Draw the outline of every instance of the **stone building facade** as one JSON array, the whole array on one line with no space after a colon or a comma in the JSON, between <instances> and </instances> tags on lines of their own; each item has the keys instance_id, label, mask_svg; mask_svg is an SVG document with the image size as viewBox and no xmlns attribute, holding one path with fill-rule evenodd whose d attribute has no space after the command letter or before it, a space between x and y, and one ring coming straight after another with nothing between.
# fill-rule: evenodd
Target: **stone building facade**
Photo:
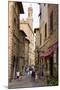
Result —
<instances>
[{"instance_id":1,"label":"stone building facade","mask_svg":"<svg viewBox=\"0 0 60 90\"><path fill-rule=\"evenodd\" d=\"M40 48L39 46L40 50L39 49L40 53L39 54L43 53L46 49L47 50L49 43L46 43L46 42L48 39L49 34L48 25L48 4L40 4ZM40 57L39 60L40 58L40 64L39 62L40 66L39 67L40 71L40 75L44 76L42 75L47 73L45 73L46 71L45 66L46 68L45 64L45 60L42 60L44 59ZM44 29L47 28L47 30ZM44 71L45 71L45 72L44 73Z\"/></svg>"},{"instance_id":2,"label":"stone building facade","mask_svg":"<svg viewBox=\"0 0 60 90\"><path fill-rule=\"evenodd\" d=\"M9 16L8 20L9 18L8 22L8 26L9 24L8 29L8 37L9 35L8 41L8 45L9 43L8 48L8 55L9 53L8 58L8 80L10 81L15 78L16 78L16 72L20 70L19 69L20 63L19 64L20 60L19 62L20 56L20 41L21 43L20 37L22 40L23 42L25 37L26 36L25 33L19 30L20 29L19 26L19 15L22 13L24 13L23 7L21 2L9 1L8 4L8 8L9 12L8 10L9 15L8 18ZM23 43L22 41L23 45L24 45L24 41Z\"/></svg>"},{"instance_id":3,"label":"stone building facade","mask_svg":"<svg viewBox=\"0 0 60 90\"><path fill-rule=\"evenodd\" d=\"M43 76L56 77L57 79L58 73L58 5L56 4L40 4L40 31L39 29L40 33L40 39L39 54L39 72L41 76Z\"/></svg>"},{"instance_id":4,"label":"stone building facade","mask_svg":"<svg viewBox=\"0 0 60 90\"><path fill-rule=\"evenodd\" d=\"M25 64L25 39L26 35L21 29L20 31L20 38L19 51L19 72L23 74L23 72Z\"/></svg>"},{"instance_id":5,"label":"stone building facade","mask_svg":"<svg viewBox=\"0 0 60 90\"><path fill-rule=\"evenodd\" d=\"M28 38L25 38L25 66L28 66L29 60L29 46L30 42L29 42Z\"/></svg>"},{"instance_id":6,"label":"stone building facade","mask_svg":"<svg viewBox=\"0 0 60 90\"><path fill-rule=\"evenodd\" d=\"M40 41L40 32L39 28L35 28L34 30L35 38L35 70L38 71L39 67L39 53Z\"/></svg>"},{"instance_id":7,"label":"stone building facade","mask_svg":"<svg viewBox=\"0 0 60 90\"><path fill-rule=\"evenodd\" d=\"M32 18L33 19L32 15L33 11L32 13L32 7L29 7L28 10L28 16L26 20L24 20L24 19L20 21L20 26L21 30L22 30L26 33L27 37L25 38L27 38L29 42L27 42L27 40L25 45L29 45L26 47L25 46L26 50L29 46L29 55L28 58L29 56L28 63L29 67L31 65L35 65L34 56L34 34L32 26L33 28L33 24L32 20L33 22ZM27 57L25 53L26 58L25 56L25 60Z\"/></svg>"}]
</instances>

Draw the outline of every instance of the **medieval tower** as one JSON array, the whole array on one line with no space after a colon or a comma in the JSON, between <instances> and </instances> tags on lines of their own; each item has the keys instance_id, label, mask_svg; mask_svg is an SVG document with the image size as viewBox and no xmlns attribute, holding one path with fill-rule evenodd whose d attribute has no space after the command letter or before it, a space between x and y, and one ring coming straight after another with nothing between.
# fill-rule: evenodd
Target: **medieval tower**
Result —
<instances>
[{"instance_id":1,"label":"medieval tower","mask_svg":"<svg viewBox=\"0 0 60 90\"><path fill-rule=\"evenodd\" d=\"M29 7L28 10L28 18L27 19L29 24L32 29L33 27L33 12L32 7Z\"/></svg>"}]
</instances>

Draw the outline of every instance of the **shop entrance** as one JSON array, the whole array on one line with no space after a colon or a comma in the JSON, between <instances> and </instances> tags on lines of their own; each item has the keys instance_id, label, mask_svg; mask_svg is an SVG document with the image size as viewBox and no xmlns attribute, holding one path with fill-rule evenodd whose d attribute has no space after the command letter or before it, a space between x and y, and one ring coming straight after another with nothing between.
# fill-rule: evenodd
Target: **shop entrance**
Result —
<instances>
[{"instance_id":1,"label":"shop entrance","mask_svg":"<svg viewBox=\"0 0 60 90\"><path fill-rule=\"evenodd\" d=\"M50 59L50 76L53 76L53 56L51 56Z\"/></svg>"}]
</instances>

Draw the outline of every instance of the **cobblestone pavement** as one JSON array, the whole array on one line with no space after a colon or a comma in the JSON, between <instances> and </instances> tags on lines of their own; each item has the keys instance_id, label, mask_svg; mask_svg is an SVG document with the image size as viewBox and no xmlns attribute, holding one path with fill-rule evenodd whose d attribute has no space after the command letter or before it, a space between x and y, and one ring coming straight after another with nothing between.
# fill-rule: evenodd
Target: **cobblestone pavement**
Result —
<instances>
[{"instance_id":1,"label":"cobblestone pavement","mask_svg":"<svg viewBox=\"0 0 60 90\"><path fill-rule=\"evenodd\" d=\"M38 87L47 86L46 81L47 80L42 79L38 80L34 80L36 81L32 80L32 79L29 75L29 77L24 76L23 79L17 80L15 80L10 83L9 83L8 87L9 89L20 88L25 88Z\"/></svg>"}]
</instances>

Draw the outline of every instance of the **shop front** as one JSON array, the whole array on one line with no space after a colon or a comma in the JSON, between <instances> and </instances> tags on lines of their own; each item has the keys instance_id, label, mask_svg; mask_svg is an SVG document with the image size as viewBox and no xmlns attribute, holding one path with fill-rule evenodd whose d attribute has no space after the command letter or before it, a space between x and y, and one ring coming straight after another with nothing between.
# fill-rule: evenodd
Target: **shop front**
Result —
<instances>
[{"instance_id":1,"label":"shop front","mask_svg":"<svg viewBox=\"0 0 60 90\"><path fill-rule=\"evenodd\" d=\"M58 65L58 62L57 64L58 60L58 44L56 42L55 44L48 48L45 52L41 53L40 54L40 61L41 59L40 63L41 61L40 67L41 65L41 71L42 71L44 76L54 77L58 75L58 67L57 69Z\"/></svg>"}]
</instances>

